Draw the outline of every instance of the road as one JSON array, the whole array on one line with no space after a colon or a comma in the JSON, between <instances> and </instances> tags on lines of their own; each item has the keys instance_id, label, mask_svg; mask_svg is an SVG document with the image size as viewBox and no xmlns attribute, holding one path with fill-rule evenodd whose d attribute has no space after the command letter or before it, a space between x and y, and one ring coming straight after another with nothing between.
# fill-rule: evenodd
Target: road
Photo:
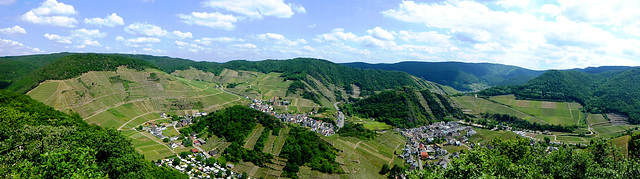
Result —
<instances>
[{"instance_id":1,"label":"road","mask_svg":"<svg viewBox=\"0 0 640 179\"><path fill-rule=\"evenodd\" d=\"M336 109L338 112L338 118L337 125L340 129L341 128L344 126L344 121L345 117L343 113L340 110L337 105L340 102L338 102L334 103L335 110Z\"/></svg>"}]
</instances>

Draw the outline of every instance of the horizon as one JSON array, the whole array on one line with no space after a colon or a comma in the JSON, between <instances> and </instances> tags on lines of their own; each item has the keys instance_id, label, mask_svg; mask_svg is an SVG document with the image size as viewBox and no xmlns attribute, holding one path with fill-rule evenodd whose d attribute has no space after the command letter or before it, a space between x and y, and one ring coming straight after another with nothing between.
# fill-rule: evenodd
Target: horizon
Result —
<instances>
[{"instance_id":1,"label":"horizon","mask_svg":"<svg viewBox=\"0 0 640 179\"><path fill-rule=\"evenodd\" d=\"M0 0L0 56L14 56L68 52L73 53L113 53L140 54L188 59L194 61L225 62L240 59L255 61L270 59L316 58L338 63L364 62L374 64L412 61L423 62L445 62L486 63L510 65L533 70L568 69L608 66L638 66L640 54L640 13L635 12L640 6L640 1L620 1L594 2L573 1L485 0L469 1L452 0L420 2L394 0L325 2L302 0L274 0L237 2L229 0L207 0L182 2L146 0L101 2L72 0Z\"/></svg>"}]
</instances>

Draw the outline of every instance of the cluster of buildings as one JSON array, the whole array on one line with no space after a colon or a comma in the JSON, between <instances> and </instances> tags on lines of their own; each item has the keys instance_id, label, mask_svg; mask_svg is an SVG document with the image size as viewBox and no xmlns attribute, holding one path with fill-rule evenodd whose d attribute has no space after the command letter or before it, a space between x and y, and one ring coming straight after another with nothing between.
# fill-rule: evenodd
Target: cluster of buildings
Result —
<instances>
[{"instance_id":1,"label":"cluster of buildings","mask_svg":"<svg viewBox=\"0 0 640 179\"><path fill-rule=\"evenodd\" d=\"M202 161L196 160L196 156L200 155L203 159L206 157L196 149L192 149L193 154L183 158L179 156L175 158L165 159L161 160L157 165L165 165L169 167L173 168L189 175L190 177L203 179L204 178L212 178L212 173L215 176L221 176L235 178L242 178L241 174L229 170L234 167L233 164L227 164L227 166L222 166L218 163L213 164L213 166L208 166ZM173 165L173 160L178 160L181 162L177 165ZM191 166L191 170L187 171L189 166Z\"/></svg>"},{"instance_id":2,"label":"cluster of buildings","mask_svg":"<svg viewBox=\"0 0 640 179\"><path fill-rule=\"evenodd\" d=\"M254 99L250 106L252 108L266 113L274 116L280 119L284 122L295 123L299 124L303 127L309 127L313 131L325 136L329 136L335 134L335 127L333 124L321 121L322 120L316 120L310 117L315 112L311 112L302 114L279 114L273 110L273 106L270 104L279 103L276 101L269 100L261 101ZM288 101L284 101L280 103L284 103Z\"/></svg>"},{"instance_id":3,"label":"cluster of buildings","mask_svg":"<svg viewBox=\"0 0 640 179\"><path fill-rule=\"evenodd\" d=\"M469 136L475 135L476 131L467 126L461 126L458 122L452 121L454 122L437 122L427 126L422 126L417 128L405 129L396 129L396 131L401 133L408 140L403 149L403 153L398 156L404 159L409 165L411 170L416 169L422 169L423 160L428 160L433 161L431 164L445 167L449 161L449 157L456 157L460 154L456 152L450 155L448 151L442 148L444 145L452 145L457 146L466 145ZM466 135L462 135L461 131L466 131Z\"/></svg>"},{"instance_id":4,"label":"cluster of buildings","mask_svg":"<svg viewBox=\"0 0 640 179\"><path fill-rule=\"evenodd\" d=\"M163 135L162 131L165 130L167 130L167 126L163 125L160 126L154 123L150 122L147 122L144 124L149 126L147 127L143 127L142 130L145 131L149 132L152 135L161 139L164 139L168 137L164 135Z\"/></svg>"}]
</instances>

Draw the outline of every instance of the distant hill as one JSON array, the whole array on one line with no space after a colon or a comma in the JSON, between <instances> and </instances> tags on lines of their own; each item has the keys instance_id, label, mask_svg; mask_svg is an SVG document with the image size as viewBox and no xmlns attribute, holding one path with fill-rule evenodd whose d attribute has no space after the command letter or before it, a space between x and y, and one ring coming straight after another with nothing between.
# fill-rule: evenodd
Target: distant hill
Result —
<instances>
[{"instance_id":1,"label":"distant hill","mask_svg":"<svg viewBox=\"0 0 640 179\"><path fill-rule=\"evenodd\" d=\"M587 111L594 113L603 113L608 112L621 113L628 116L631 123L637 124L640 123L640 84L640 68L614 67L606 67L610 69L602 70L592 69L580 70L587 72L582 72L575 70L561 71L551 70L521 85L494 87L482 91L478 94L489 96L507 94L513 94L520 99L548 100L557 101L575 101L581 103Z\"/></svg>"},{"instance_id":2,"label":"distant hill","mask_svg":"<svg viewBox=\"0 0 640 179\"><path fill-rule=\"evenodd\" d=\"M402 71L433 82L449 86L461 91L473 91L493 86L522 84L531 79L545 72L532 70L519 67L499 64L483 63L444 62L404 62L389 64L373 64L358 62L356 63L345 63L342 65L359 68L370 69L377 69L398 71Z\"/></svg>"},{"instance_id":3,"label":"distant hill","mask_svg":"<svg viewBox=\"0 0 640 179\"><path fill-rule=\"evenodd\" d=\"M68 53L58 53L54 54L38 55L16 56L4 57L0 57L0 89L3 89L7 87L12 83L16 81L20 78L27 75L32 72L62 57L72 55Z\"/></svg>"}]
</instances>

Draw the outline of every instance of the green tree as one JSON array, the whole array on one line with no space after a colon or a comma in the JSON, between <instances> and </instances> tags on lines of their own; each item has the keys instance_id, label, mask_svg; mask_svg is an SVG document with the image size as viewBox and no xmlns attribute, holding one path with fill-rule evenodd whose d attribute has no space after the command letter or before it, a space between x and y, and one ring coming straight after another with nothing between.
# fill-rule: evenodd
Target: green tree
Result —
<instances>
[{"instance_id":1,"label":"green tree","mask_svg":"<svg viewBox=\"0 0 640 179\"><path fill-rule=\"evenodd\" d=\"M163 141L164 142L166 143L170 141L169 138L164 138Z\"/></svg>"},{"instance_id":2,"label":"green tree","mask_svg":"<svg viewBox=\"0 0 640 179\"><path fill-rule=\"evenodd\" d=\"M549 144L551 140L549 137L544 137L544 140L546 144Z\"/></svg>"},{"instance_id":3,"label":"green tree","mask_svg":"<svg viewBox=\"0 0 640 179\"><path fill-rule=\"evenodd\" d=\"M631 136L628 142L628 145L629 157L635 159L640 159L640 133L636 133Z\"/></svg>"},{"instance_id":4,"label":"green tree","mask_svg":"<svg viewBox=\"0 0 640 179\"><path fill-rule=\"evenodd\" d=\"M389 172L389 168L388 164L384 163L386 164L383 164L383 165L379 173L379 174L384 175L385 175Z\"/></svg>"}]
</instances>

